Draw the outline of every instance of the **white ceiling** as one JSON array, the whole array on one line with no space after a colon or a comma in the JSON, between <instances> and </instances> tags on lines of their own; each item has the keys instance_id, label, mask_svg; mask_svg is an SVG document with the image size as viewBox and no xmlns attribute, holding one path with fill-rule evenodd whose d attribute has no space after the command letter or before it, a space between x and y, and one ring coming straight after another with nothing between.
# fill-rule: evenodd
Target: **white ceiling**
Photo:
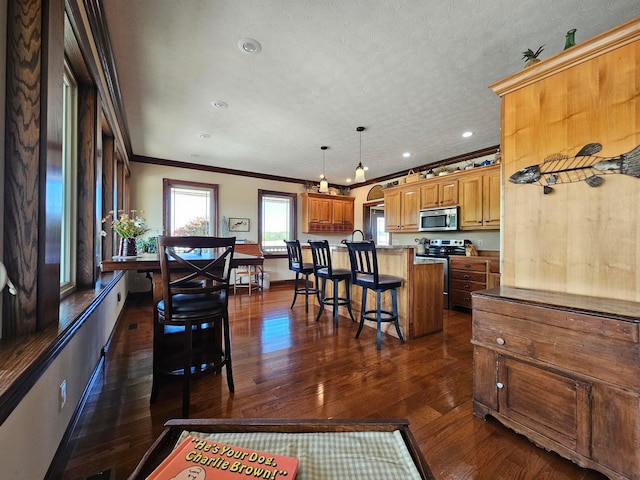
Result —
<instances>
[{"instance_id":1,"label":"white ceiling","mask_svg":"<svg viewBox=\"0 0 640 480\"><path fill-rule=\"evenodd\" d=\"M636 0L259 0L103 0L103 8L107 22L134 155L317 181L322 169L321 145L327 145L325 170L330 183L346 185L359 160L359 125L367 128L362 135L362 163L369 167L368 180L499 144L500 100L487 86L523 68L522 51L545 45L542 60L563 50L567 30L575 28L578 43L640 15L640 2ZM263 48L259 54L249 55L242 52L237 43L244 38L258 39ZM211 102L226 101L227 109L213 108ZM468 140L460 136L466 129L475 132ZM413 155L407 159L401 155L407 151Z\"/></svg>"}]
</instances>

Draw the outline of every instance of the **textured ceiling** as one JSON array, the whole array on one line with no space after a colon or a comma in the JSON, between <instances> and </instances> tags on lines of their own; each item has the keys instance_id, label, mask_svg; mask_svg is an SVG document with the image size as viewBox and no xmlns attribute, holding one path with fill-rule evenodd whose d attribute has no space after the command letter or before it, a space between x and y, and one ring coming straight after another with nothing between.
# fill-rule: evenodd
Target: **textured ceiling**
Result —
<instances>
[{"instance_id":1,"label":"textured ceiling","mask_svg":"<svg viewBox=\"0 0 640 480\"><path fill-rule=\"evenodd\" d=\"M345 184L360 159L358 125L368 128L362 135L362 162L369 167L368 180L499 144L500 100L487 86L523 68L522 51L545 45L542 60L564 49L565 32L576 27L576 43L583 41L640 15L639 0L271 0L102 0L109 31L134 155L317 181L322 169L321 145L327 145L325 170L330 183ZM260 54L248 55L239 50L238 41L246 37L258 40L262 46ZM216 100L228 103L226 110L211 107ZM467 129L475 134L466 140L461 135ZM413 155L408 159L401 156L407 151Z\"/></svg>"}]
</instances>

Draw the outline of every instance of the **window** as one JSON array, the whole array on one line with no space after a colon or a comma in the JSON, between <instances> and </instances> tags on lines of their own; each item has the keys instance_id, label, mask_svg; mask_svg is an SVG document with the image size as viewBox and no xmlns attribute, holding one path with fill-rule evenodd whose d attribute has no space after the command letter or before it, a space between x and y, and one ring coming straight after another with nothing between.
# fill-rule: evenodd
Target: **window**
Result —
<instances>
[{"instance_id":1,"label":"window","mask_svg":"<svg viewBox=\"0 0 640 480\"><path fill-rule=\"evenodd\" d=\"M60 266L60 287L61 297L75 289L75 266L76 212L74 199L76 194L76 171L77 151L75 147L77 136L77 84L71 71L65 61L65 66L63 78L62 164L61 200L62 204Z\"/></svg>"},{"instance_id":2,"label":"window","mask_svg":"<svg viewBox=\"0 0 640 480\"><path fill-rule=\"evenodd\" d=\"M259 219L258 236L258 240L265 255L277 255L286 256L286 247L284 240L294 239L297 238L297 229L296 225L297 213L297 205L296 207L297 194L293 193L287 193L263 190L258 190Z\"/></svg>"},{"instance_id":3,"label":"window","mask_svg":"<svg viewBox=\"0 0 640 480\"><path fill-rule=\"evenodd\" d=\"M176 236L202 235L207 236L217 236L218 200L218 185L165 179L163 183L163 230L165 235Z\"/></svg>"}]
</instances>

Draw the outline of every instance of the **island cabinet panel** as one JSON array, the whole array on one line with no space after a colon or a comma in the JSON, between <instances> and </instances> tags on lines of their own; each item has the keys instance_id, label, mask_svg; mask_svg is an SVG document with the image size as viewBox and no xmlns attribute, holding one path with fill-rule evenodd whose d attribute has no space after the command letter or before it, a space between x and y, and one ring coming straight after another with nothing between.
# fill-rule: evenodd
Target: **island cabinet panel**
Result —
<instances>
[{"instance_id":1,"label":"island cabinet panel","mask_svg":"<svg viewBox=\"0 0 640 480\"><path fill-rule=\"evenodd\" d=\"M352 232L354 223L354 204L355 198L342 196L310 193L303 193L302 196L303 233L329 233Z\"/></svg>"},{"instance_id":2,"label":"island cabinet panel","mask_svg":"<svg viewBox=\"0 0 640 480\"><path fill-rule=\"evenodd\" d=\"M473 292L472 342L474 346L474 381L473 412L478 416L490 415L545 449L552 450L582 466L598 470L613 479L640 479L640 303L506 287Z\"/></svg>"}]
</instances>

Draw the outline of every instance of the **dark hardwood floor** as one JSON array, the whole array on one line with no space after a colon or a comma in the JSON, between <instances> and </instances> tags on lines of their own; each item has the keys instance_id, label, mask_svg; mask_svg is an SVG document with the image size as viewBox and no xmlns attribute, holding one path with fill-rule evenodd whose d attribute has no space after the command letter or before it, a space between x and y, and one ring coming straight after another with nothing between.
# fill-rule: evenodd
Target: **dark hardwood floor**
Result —
<instances>
[{"instance_id":1,"label":"dark hardwood floor","mask_svg":"<svg viewBox=\"0 0 640 480\"><path fill-rule=\"evenodd\" d=\"M375 330L366 328L358 339L353 339L358 325L340 316L340 327L334 330L330 312L325 312L319 322L314 322L318 307L314 306L305 314L303 297L291 310L292 287L274 287L262 293L230 298L235 394L229 394L224 375L207 375L192 383L191 418L406 418L436 479L554 479L602 480L602 474L581 468L555 454L545 451L491 419L484 421L472 416L472 355L470 314L445 310L444 331L400 344L397 338L384 335L381 352L375 349ZM150 297L130 297L118 325L103 371L93 386L83 412L61 456L60 472L53 472L53 479L81 479L110 468L114 479L126 479L162 429L164 421L181 416L181 382L173 382L160 390L158 401L150 407L151 371L151 328L152 306Z\"/></svg>"}]
</instances>

